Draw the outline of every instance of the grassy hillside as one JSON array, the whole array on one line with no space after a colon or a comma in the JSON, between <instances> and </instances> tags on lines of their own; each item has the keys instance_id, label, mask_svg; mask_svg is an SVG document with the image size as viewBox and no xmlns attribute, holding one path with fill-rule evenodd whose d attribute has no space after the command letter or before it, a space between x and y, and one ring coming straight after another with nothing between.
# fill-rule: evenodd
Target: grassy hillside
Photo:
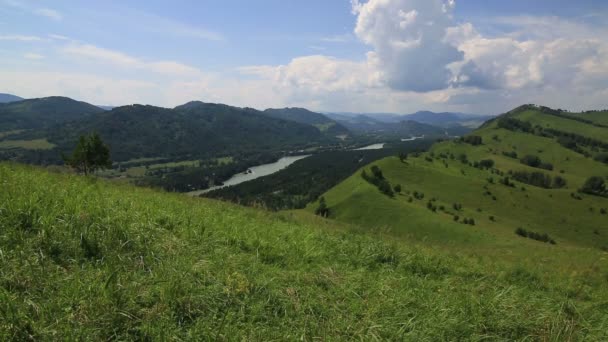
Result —
<instances>
[{"instance_id":1,"label":"grassy hillside","mask_svg":"<svg viewBox=\"0 0 608 342\"><path fill-rule=\"evenodd\" d=\"M608 166L593 157L607 152L603 146L592 147L579 143L568 148L558 142L559 138L550 135L560 131L586 134L595 141L605 141L608 129L590 124L546 114L537 108L526 107L509 114L505 117L532 123L533 132L516 131L499 128L499 120L494 120L472 134L482 139L482 144L475 145L459 140L436 143L427 154L411 155L405 162L394 156L374 163L382 172L385 179L393 186L399 184L403 190L391 198L361 176L361 170L323 195L330 209L330 217L339 221L356 224L368 230L381 231L403 240L466 253L478 257L487 257L518 262L534 262L546 272L576 272L580 268L606 265L605 253L608 249L608 198L578 192L589 177L596 176L608 179ZM515 179L515 173L528 172L540 172L549 177L565 179L565 187L542 188ZM546 234L555 245L516 235L517 228L540 235ZM520 161L526 156L537 156L550 170L527 166ZM492 160L492 166L486 169L479 164L484 160ZM317 208L318 202L307 206L310 213ZM369 164L365 169L368 175L372 173Z\"/></svg>"},{"instance_id":2,"label":"grassy hillside","mask_svg":"<svg viewBox=\"0 0 608 342\"><path fill-rule=\"evenodd\" d=\"M354 339L459 340L466 339L515 340L605 340L608 336L606 279L608 272L599 261L569 274L541 272L534 263L514 264L502 261L467 257L433 249L402 244L379 235L358 234L361 229L299 213L272 214L209 200L195 199L73 176L47 173L33 168L0 163L0 310L0 340L82 340L184 339L243 340L335 340Z\"/></svg>"}]
</instances>

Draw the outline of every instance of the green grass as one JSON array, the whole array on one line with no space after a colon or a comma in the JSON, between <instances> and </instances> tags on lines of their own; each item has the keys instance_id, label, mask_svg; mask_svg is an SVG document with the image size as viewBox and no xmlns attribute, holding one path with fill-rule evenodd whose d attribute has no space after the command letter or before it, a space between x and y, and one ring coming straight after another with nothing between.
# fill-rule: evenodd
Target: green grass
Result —
<instances>
[{"instance_id":1,"label":"green grass","mask_svg":"<svg viewBox=\"0 0 608 342\"><path fill-rule=\"evenodd\" d=\"M49 150L55 147L55 145L49 142L45 139L36 139L32 140L8 140L0 141L0 149L16 149L18 148L30 150Z\"/></svg>"},{"instance_id":2,"label":"green grass","mask_svg":"<svg viewBox=\"0 0 608 342\"><path fill-rule=\"evenodd\" d=\"M494 123L473 133L482 137L484 143L478 146L452 141L435 144L429 153L402 163L395 157L376 162L392 185L401 184L407 194L391 199L363 180L359 172L324 195L333 213L332 218L369 228L377 227L412 241L489 253L497 257L515 248L525 258L529 258L529 250L540 243L524 241L513 233L518 226L536 232L546 233L558 241L557 249L569 247L608 249L608 216L600 212L602 208L608 209L608 198L581 195L582 200L572 199L571 194L576 192L590 175L608 177L608 166L563 147L553 139L496 128ZM501 176L461 163L458 159L459 154L465 154L471 162L489 158L495 161L495 168L506 173L510 170L541 171L554 177L561 176L569 183L564 189L543 189L517 182L515 189L499 184ZM608 137L608 129L531 111L519 113L517 118L567 131L583 133L583 129L596 138ZM521 164L519 160L502 155L513 150L521 157L530 154L554 165L554 171L539 170ZM473 218L476 222L475 228L454 222L453 214L462 218ZM427 209L427 202L433 198L437 200L435 207L445 206L445 210L434 213ZM425 200L408 202L414 191L425 193ZM457 213L451 206L459 202L465 209ZM457 156L455 160L439 158L440 154ZM317 204L313 203L307 209L312 212ZM493 178L494 184L488 183L488 178ZM430 162L425 158L435 155Z\"/></svg>"},{"instance_id":3,"label":"green grass","mask_svg":"<svg viewBox=\"0 0 608 342\"><path fill-rule=\"evenodd\" d=\"M8 136L18 134L23 132L26 130L12 130L8 131L4 131L0 132L0 139L2 139L8 137Z\"/></svg>"},{"instance_id":4,"label":"green grass","mask_svg":"<svg viewBox=\"0 0 608 342\"><path fill-rule=\"evenodd\" d=\"M358 226L320 219L301 211L276 214L209 200L199 199L63 174L52 174L35 168L4 163L0 165L0 312L0 340L297 340L606 340L608 336L608 306L606 254L572 245L573 260L592 256L596 260L569 273L551 272L535 263L506 261L418 245L406 244L386 232L368 234ZM355 182L362 192L369 191L366 185Z\"/></svg>"},{"instance_id":5,"label":"green grass","mask_svg":"<svg viewBox=\"0 0 608 342\"><path fill-rule=\"evenodd\" d=\"M328 123L318 124L317 124L312 125L319 129L319 131L324 132L325 132L331 128L331 127L335 126L335 122L326 122Z\"/></svg>"}]
</instances>

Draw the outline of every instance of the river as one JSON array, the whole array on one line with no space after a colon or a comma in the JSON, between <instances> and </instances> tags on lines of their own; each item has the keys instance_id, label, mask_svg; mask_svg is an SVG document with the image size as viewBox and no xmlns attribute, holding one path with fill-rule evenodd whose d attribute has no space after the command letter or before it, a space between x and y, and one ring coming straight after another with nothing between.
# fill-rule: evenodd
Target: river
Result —
<instances>
[{"instance_id":1,"label":"river","mask_svg":"<svg viewBox=\"0 0 608 342\"><path fill-rule=\"evenodd\" d=\"M248 181L269 175L279 171L299 160L309 157L311 155L303 155L301 156L292 156L284 157L273 163L259 165L250 168L245 172L236 174L226 181L220 186L216 186L203 190L198 190L186 193L191 196L197 196L218 189L225 187L232 186Z\"/></svg>"},{"instance_id":2,"label":"river","mask_svg":"<svg viewBox=\"0 0 608 342\"><path fill-rule=\"evenodd\" d=\"M372 150L376 150L383 149L385 144L386 143L376 143L378 144L374 144L367 146L355 149L355 151Z\"/></svg>"}]
</instances>

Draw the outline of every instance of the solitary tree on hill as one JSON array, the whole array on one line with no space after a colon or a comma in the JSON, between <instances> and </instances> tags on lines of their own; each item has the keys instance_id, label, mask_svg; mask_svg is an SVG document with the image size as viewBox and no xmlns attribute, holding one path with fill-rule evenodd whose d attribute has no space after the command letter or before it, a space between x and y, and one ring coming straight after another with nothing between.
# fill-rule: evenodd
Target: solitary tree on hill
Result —
<instances>
[{"instance_id":1,"label":"solitary tree on hill","mask_svg":"<svg viewBox=\"0 0 608 342\"><path fill-rule=\"evenodd\" d=\"M81 135L76 147L70 156L63 156L64 162L78 172L87 175L99 169L104 169L111 168L112 164L110 157L110 152L108 147L96 132L87 136Z\"/></svg>"}]
</instances>

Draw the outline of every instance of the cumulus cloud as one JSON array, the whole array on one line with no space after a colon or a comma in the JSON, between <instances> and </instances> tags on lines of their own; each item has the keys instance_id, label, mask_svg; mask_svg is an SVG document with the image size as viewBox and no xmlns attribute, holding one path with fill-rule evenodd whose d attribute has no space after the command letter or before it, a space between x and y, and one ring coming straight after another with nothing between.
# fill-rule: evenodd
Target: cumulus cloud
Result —
<instances>
[{"instance_id":1,"label":"cumulus cloud","mask_svg":"<svg viewBox=\"0 0 608 342\"><path fill-rule=\"evenodd\" d=\"M373 47L373 51L369 54L370 61L374 62L389 87L396 90L423 92L444 89L448 87L453 76L448 66L463 59L463 53L454 46L445 40L446 30L453 25L452 13L455 1L431 0L370 0L364 3L354 0L352 4L352 10L357 16L355 35L365 43Z\"/></svg>"}]
</instances>

